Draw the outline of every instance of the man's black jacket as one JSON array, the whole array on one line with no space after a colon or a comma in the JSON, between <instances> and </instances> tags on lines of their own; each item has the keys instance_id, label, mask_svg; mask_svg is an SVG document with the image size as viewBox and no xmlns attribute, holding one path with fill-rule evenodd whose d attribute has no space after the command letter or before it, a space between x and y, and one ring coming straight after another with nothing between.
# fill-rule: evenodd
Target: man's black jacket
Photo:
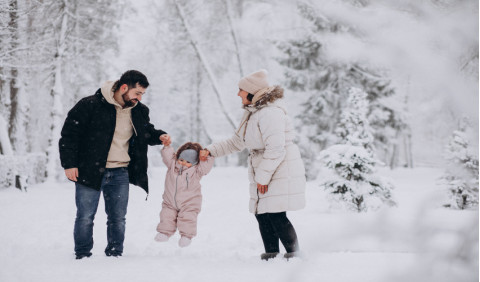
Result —
<instances>
[{"instance_id":1,"label":"man's black jacket","mask_svg":"<svg viewBox=\"0 0 480 282\"><path fill-rule=\"evenodd\" d=\"M86 186L99 190L106 165L108 155L114 134L116 122L116 111L115 106L107 102L99 89L94 95L83 98L69 111L62 130L59 145L61 164L64 169L77 167L79 171L78 182ZM130 183L142 187L148 194L148 180L147 173L148 161L147 157L148 145L157 145L162 144L158 136L167 133L161 130L156 130L149 120L149 108L139 102L131 111L132 120L134 127L134 133L129 142L129 155L131 159L128 168Z\"/></svg>"}]
</instances>

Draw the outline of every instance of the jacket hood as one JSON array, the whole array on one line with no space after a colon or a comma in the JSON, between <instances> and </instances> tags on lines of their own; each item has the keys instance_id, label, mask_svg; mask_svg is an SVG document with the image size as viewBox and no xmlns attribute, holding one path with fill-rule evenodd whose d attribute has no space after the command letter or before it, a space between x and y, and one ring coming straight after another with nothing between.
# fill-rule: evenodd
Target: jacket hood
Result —
<instances>
[{"instance_id":1,"label":"jacket hood","mask_svg":"<svg viewBox=\"0 0 480 282\"><path fill-rule=\"evenodd\" d=\"M109 103L116 106L121 107L118 103L114 98L114 93L112 90L113 87L115 83L115 81L106 81L101 87L101 92L103 96L107 101Z\"/></svg>"},{"instance_id":2,"label":"jacket hood","mask_svg":"<svg viewBox=\"0 0 480 282\"><path fill-rule=\"evenodd\" d=\"M265 93L260 96L257 100L254 105L256 108L260 108L266 105L284 97L284 90L282 87L278 86L274 86L272 90Z\"/></svg>"},{"instance_id":3,"label":"jacket hood","mask_svg":"<svg viewBox=\"0 0 480 282\"><path fill-rule=\"evenodd\" d=\"M252 112L260 109L268 105L272 104L280 108L286 112L286 107L284 102L282 98L284 98L284 90L283 88L279 86L275 86L272 90L261 95L261 97L253 104L244 106L245 109Z\"/></svg>"}]
</instances>

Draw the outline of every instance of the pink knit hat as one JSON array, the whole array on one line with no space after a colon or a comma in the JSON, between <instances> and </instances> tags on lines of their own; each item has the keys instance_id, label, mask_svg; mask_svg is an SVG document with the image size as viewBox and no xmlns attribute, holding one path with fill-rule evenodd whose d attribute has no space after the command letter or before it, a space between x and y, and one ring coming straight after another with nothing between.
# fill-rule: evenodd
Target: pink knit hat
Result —
<instances>
[{"instance_id":1,"label":"pink knit hat","mask_svg":"<svg viewBox=\"0 0 480 282\"><path fill-rule=\"evenodd\" d=\"M267 78L268 71L261 69L257 71L247 75L244 77L239 81L238 85L240 89L248 92L249 93L254 95L261 90L270 86L269 85Z\"/></svg>"}]
</instances>

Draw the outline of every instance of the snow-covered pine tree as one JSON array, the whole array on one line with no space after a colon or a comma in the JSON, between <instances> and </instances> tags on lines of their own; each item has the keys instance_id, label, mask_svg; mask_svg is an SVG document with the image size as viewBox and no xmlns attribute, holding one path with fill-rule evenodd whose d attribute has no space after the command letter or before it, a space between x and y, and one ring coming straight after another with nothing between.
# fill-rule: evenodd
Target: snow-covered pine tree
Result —
<instances>
[{"instance_id":1,"label":"snow-covered pine tree","mask_svg":"<svg viewBox=\"0 0 480 282\"><path fill-rule=\"evenodd\" d=\"M305 93L308 97L303 105L304 110L297 117L300 121L301 126L297 129L301 134L306 135L311 143L307 147L316 146L317 151L323 150L330 145L338 143L338 138L334 131L340 119L340 114L345 106L349 87L359 87L366 91L369 102L367 115L373 130L374 140L377 153L384 162L391 163L390 159L396 158L397 152L388 149L393 147L400 132L407 127L403 114L399 113L399 108L389 107L390 103L385 103L381 101L388 97L394 97L396 92L385 72L368 66L353 59L349 61L340 61L330 58L327 54L330 39L343 37L360 36L358 31L348 23L343 23L336 19L331 19L323 14L313 4L303 3L298 4L299 14L310 23L307 34L276 43L278 47L284 56L278 59L279 63L285 67L286 87L292 90ZM301 155L306 160L310 160L314 165L316 156L308 155ZM307 170L312 167L307 165Z\"/></svg>"},{"instance_id":2,"label":"snow-covered pine tree","mask_svg":"<svg viewBox=\"0 0 480 282\"><path fill-rule=\"evenodd\" d=\"M445 157L447 161L447 168L443 178L446 183L450 200L446 206L457 209L465 209L478 207L479 199L479 165L478 154L475 153L468 139L468 134L470 130L468 119L464 118L459 123L459 128L455 130L447 146Z\"/></svg>"},{"instance_id":3,"label":"snow-covered pine tree","mask_svg":"<svg viewBox=\"0 0 480 282\"><path fill-rule=\"evenodd\" d=\"M320 156L328 168L332 169L334 172L331 179L326 180L323 184L326 190L332 197L335 202L343 203L348 209L360 212L362 211L375 210L384 205L395 205L391 193L393 186L389 181L375 174L377 165L382 163L374 157L373 135L367 117L368 105L367 94L359 88L350 88L349 95L346 106L342 113L341 119L336 131L341 140L342 144L334 145L321 152Z\"/></svg>"}]
</instances>

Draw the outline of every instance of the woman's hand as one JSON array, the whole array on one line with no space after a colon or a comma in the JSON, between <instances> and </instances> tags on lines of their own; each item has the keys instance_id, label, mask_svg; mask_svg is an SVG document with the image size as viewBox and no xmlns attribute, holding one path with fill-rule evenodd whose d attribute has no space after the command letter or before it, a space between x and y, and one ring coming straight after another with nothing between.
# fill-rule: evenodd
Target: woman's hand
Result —
<instances>
[{"instance_id":1,"label":"woman's hand","mask_svg":"<svg viewBox=\"0 0 480 282\"><path fill-rule=\"evenodd\" d=\"M266 194L264 193L268 192L268 185L262 185L258 183L257 184L257 190L262 194Z\"/></svg>"},{"instance_id":2,"label":"woman's hand","mask_svg":"<svg viewBox=\"0 0 480 282\"><path fill-rule=\"evenodd\" d=\"M208 150L204 149L202 150L200 150L199 156L199 160L202 161L206 161L208 156L210 155L210 152Z\"/></svg>"}]
</instances>

